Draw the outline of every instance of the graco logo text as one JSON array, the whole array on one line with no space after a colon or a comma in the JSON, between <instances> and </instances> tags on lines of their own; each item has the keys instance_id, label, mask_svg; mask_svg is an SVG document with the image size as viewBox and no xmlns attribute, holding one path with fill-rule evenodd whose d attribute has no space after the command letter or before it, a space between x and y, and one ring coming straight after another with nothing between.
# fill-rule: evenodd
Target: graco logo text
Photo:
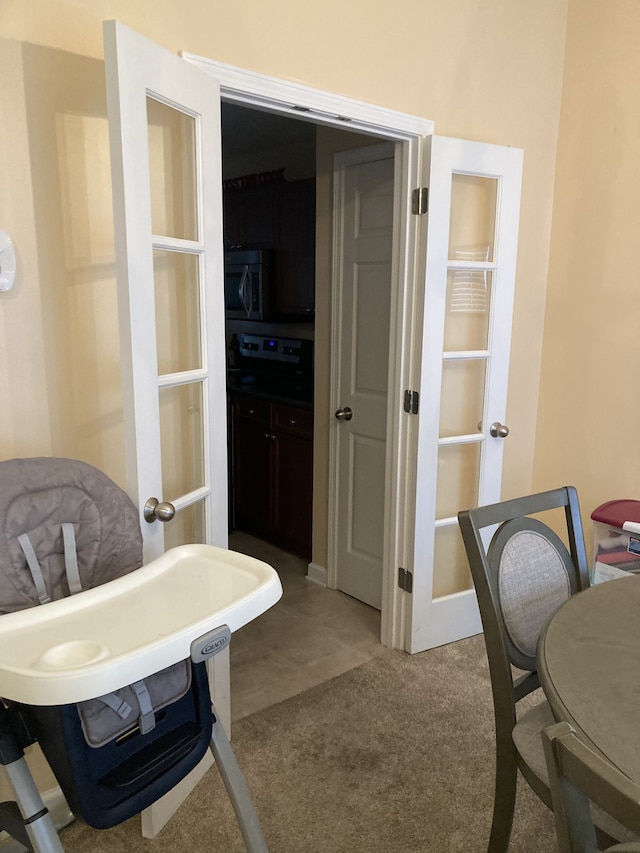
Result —
<instances>
[{"instance_id":1,"label":"graco logo text","mask_svg":"<svg viewBox=\"0 0 640 853\"><path fill-rule=\"evenodd\" d=\"M217 652L221 650L226 646L228 641L227 637L222 637L208 644L202 649L201 654L204 656L208 656Z\"/></svg>"}]
</instances>

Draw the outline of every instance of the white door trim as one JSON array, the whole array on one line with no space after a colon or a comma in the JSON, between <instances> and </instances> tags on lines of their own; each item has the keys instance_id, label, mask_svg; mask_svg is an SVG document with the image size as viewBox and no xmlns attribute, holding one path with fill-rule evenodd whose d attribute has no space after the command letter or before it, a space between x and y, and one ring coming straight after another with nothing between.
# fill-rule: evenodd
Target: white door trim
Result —
<instances>
[{"instance_id":1,"label":"white door trim","mask_svg":"<svg viewBox=\"0 0 640 853\"><path fill-rule=\"evenodd\" d=\"M397 567L408 565L413 556L413 524L415 504L415 483L411 475L412 466L408 465L409 452L416 449L416 418L405 415L402 408L403 389L419 387L420 365L422 292L414 274L416 261L417 219L409 214L412 189L418 186L423 138L434 133L434 121L399 112L253 72L183 51L181 56L218 80L222 99L299 118L303 113L310 121L355 132L366 133L396 141L395 186L395 206L398 231L394 249L397 259L396 321L390 336L390 365L388 459L392 460L387 483L387 499L390 507L389 530L385 552L381 622L381 641L384 646L405 649L405 606L407 596L398 589L396 574Z\"/></svg>"},{"instance_id":2,"label":"white door trim","mask_svg":"<svg viewBox=\"0 0 640 853\"><path fill-rule=\"evenodd\" d=\"M181 51L180 56L196 65L219 81L221 94L223 98L258 108L262 107L283 114L289 114L300 118L302 114L319 123L335 126L354 132L370 133L376 136L387 136L393 139L400 140L429 135L434 132L434 121L403 113L309 87L271 77L190 53Z\"/></svg>"}]
</instances>

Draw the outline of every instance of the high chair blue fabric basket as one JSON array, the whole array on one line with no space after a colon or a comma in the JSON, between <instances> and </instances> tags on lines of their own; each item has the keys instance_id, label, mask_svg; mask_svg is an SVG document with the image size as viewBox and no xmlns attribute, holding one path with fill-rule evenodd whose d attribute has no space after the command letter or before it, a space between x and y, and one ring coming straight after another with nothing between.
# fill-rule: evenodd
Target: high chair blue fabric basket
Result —
<instances>
[{"instance_id":1,"label":"high chair blue fabric basket","mask_svg":"<svg viewBox=\"0 0 640 853\"><path fill-rule=\"evenodd\" d=\"M231 798L247 849L252 853L267 850L254 807L229 743L211 701L205 661L228 644L231 631L263 612L281 597L281 585L273 569L260 561L211 546L195 545L172 549L156 560L142 567L142 542L137 509L123 491L96 468L76 460L43 458L0 461L0 638L0 758L15 794L15 803L0 804L0 826L30 849L42 852L64 850L23 759L23 748L38 741L74 814L99 830L122 822L159 799L193 769L210 747Z\"/></svg>"}]
</instances>

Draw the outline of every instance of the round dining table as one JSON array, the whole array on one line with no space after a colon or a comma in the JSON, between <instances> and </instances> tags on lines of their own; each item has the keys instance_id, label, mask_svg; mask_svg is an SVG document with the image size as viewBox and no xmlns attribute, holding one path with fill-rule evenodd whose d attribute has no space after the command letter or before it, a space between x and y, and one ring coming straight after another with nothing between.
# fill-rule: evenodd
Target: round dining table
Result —
<instances>
[{"instance_id":1,"label":"round dining table","mask_svg":"<svg viewBox=\"0 0 640 853\"><path fill-rule=\"evenodd\" d=\"M571 597L553 615L540 635L537 654L540 681L556 720L569 722L584 741L634 781L640 784L640 575L632 574L593 586Z\"/></svg>"}]
</instances>

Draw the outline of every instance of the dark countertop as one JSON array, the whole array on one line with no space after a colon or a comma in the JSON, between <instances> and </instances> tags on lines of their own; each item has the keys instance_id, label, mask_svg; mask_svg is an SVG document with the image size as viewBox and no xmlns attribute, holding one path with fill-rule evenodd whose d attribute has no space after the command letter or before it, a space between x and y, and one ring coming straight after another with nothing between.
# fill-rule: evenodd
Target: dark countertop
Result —
<instances>
[{"instance_id":1,"label":"dark countertop","mask_svg":"<svg viewBox=\"0 0 640 853\"><path fill-rule=\"evenodd\" d=\"M253 381L247 381L247 377L238 372L228 370L227 377L227 391L231 398L239 395L256 397L277 403L308 409L313 409L312 388L306 389L295 387L290 383L275 382L257 378Z\"/></svg>"}]
</instances>

